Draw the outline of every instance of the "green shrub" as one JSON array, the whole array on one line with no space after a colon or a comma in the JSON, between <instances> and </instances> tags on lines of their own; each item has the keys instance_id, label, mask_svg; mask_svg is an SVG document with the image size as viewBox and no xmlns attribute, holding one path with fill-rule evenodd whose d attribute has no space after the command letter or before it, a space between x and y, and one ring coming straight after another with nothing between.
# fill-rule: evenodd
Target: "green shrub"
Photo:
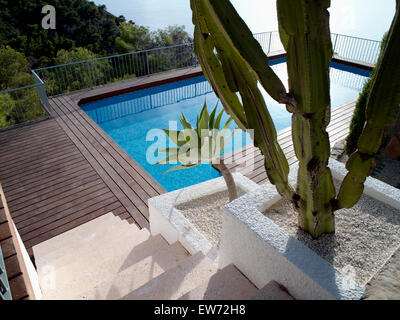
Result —
<instances>
[{"instance_id":1,"label":"green shrub","mask_svg":"<svg viewBox=\"0 0 400 320\"><path fill-rule=\"evenodd\" d=\"M357 150L357 143L364 127L366 120L365 114L367 101L373 83L375 79L376 67L372 71L370 77L365 84L356 104L352 120L350 126L350 130L349 134L346 139L346 143L345 150L346 154L350 155ZM382 40L380 55L378 60L380 60L383 55L383 52L387 42L388 34L386 32Z\"/></svg>"}]
</instances>

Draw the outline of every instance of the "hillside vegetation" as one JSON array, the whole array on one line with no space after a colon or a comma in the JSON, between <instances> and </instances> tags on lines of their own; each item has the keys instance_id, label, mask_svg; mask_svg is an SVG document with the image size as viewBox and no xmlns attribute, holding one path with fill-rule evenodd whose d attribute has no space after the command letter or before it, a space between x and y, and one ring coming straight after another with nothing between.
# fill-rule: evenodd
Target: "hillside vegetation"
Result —
<instances>
[{"instance_id":1,"label":"hillside vegetation","mask_svg":"<svg viewBox=\"0 0 400 320\"><path fill-rule=\"evenodd\" d=\"M104 5L99 6L88 0L0 0L0 91L26 86L35 83L29 70L41 67L78 61L92 59L97 57L142 50L191 42L191 38L182 26L170 26L163 30L151 31L146 27L137 25L132 21L126 21L124 16L117 17L108 12ZM13 93L5 95L0 95L0 128L28 120L37 114L28 115L29 106L25 109L21 107L17 110L18 101L30 101ZM53 5L56 9L56 30L46 30L42 28L42 8L46 5ZM71 91L82 83L75 83L70 86ZM138 76L129 73L128 78ZM28 93L19 92L19 95L28 95ZM32 99L32 89L28 99ZM112 79L116 81L121 79Z\"/></svg>"}]
</instances>

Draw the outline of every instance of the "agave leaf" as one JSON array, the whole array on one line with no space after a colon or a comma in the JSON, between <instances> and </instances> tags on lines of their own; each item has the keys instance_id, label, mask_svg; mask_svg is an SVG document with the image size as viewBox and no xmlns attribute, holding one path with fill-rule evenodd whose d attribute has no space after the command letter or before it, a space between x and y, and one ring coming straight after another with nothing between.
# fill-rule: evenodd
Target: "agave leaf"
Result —
<instances>
[{"instance_id":1,"label":"agave leaf","mask_svg":"<svg viewBox=\"0 0 400 320\"><path fill-rule=\"evenodd\" d=\"M188 122L183 113L182 112L182 117L181 115L180 121L184 129L193 129L192 125Z\"/></svg>"},{"instance_id":2,"label":"agave leaf","mask_svg":"<svg viewBox=\"0 0 400 320\"><path fill-rule=\"evenodd\" d=\"M185 144L186 142L187 141L183 141L179 138L181 133L180 131L164 129L163 130L172 142L176 144L177 146L181 146Z\"/></svg>"},{"instance_id":3,"label":"agave leaf","mask_svg":"<svg viewBox=\"0 0 400 320\"><path fill-rule=\"evenodd\" d=\"M177 153L173 154L172 154L161 160L154 165L166 164L169 164L174 162L178 163L179 161L179 154Z\"/></svg>"},{"instance_id":4,"label":"agave leaf","mask_svg":"<svg viewBox=\"0 0 400 320\"><path fill-rule=\"evenodd\" d=\"M224 109L222 109L220 113L218 115L215 121L215 123L214 128L218 130L220 129L220 124L222 117L224 113Z\"/></svg>"},{"instance_id":5,"label":"agave leaf","mask_svg":"<svg viewBox=\"0 0 400 320\"><path fill-rule=\"evenodd\" d=\"M217 105L213 110L210 115L209 125L209 129L213 129L214 128L215 118L217 107Z\"/></svg>"},{"instance_id":6,"label":"agave leaf","mask_svg":"<svg viewBox=\"0 0 400 320\"><path fill-rule=\"evenodd\" d=\"M194 164L190 165L179 165L172 168L171 168L165 172L164 172L163 176L169 172L180 170L189 169L197 166L200 164Z\"/></svg>"},{"instance_id":7,"label":"agave leaf","mask_svg":"<svg viewBox=\"0 0 400 320\"><path fill-rule=\"evenodd\" d=\"M198 125L197 129L199 137L201 137L202 130L207 129L208 129L209 122L210 118L206 105L204 105L202 110L200 114Z\"/></svg>"},{"instance_id":8,"label":"agave leaf","mask_svg":"<svg viewBox=\"0 0 400 320\"><path fill-rule=\"evenodd\" d=\"M167 153L165 154L169 153L171 154L178 153L180 149L178 148L165 148L167 149L161 149L156 151L159 153Z\"/></svg>"}]
</instances>

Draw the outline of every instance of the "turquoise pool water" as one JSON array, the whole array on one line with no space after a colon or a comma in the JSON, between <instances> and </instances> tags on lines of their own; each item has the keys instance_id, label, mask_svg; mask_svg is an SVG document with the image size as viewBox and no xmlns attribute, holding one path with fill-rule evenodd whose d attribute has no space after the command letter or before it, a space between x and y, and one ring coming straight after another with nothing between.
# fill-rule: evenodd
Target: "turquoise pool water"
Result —
<instances>
[{"instance_id":1,"label":"turquoise pool water","mask_svg":"<svg viewBox=\"0 0 400 320\"><path fill-rule=\"evenodd\" d=\"M167 141L165 134L159 137L159 129L169 128L170 121L177 121L182 112L190 123L194 122L206 100L210 112L214 108L218 101L210 86L203 76L181 81L134 92L90 103L82 106L83 110L117 143L168 191L174 190L218 177L219 173L208 164L203 164L192 169L175 171L164 175L165 171L175 165L153 165L159 159L154 151L159 148L164 148L163 143ZM333 108L357 98L369 73L362 70L347 67L343 65L332 63L330 71L331 81L331 99ZM282 130L290 125L290 114L286 111L285 106L280 105L273 100L262 90L277 130ZM234 136L231 142L227 144L224 152L229 152L251 142L249 135L239 130ZM287 85L287 77L286 64L276 60L272 67L279 76L285 85ZM231 129L236 126L232 122ZM178 130L182 129L179 123ZM219 105L219 110L223 107Z\"/></svg>"}]
</instances>

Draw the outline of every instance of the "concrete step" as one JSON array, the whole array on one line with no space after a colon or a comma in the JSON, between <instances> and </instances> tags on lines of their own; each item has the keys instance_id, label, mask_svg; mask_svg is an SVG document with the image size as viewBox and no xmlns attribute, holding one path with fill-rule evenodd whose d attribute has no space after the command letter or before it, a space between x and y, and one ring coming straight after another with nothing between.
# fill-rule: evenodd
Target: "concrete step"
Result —
<instances>
[{"instance_id":1,"label":"concrete step","mask_svg":"<svg viewBox=\"0 0 400 320\"><path fill-rule=\"evenodd\" d=\"M252 300L294 300L294 299L287 291L284 287L275 281L271 281L265 286L256 293L252 298Z\"/></svg>"},{"instance_id":2,"label":"concrete step","mask_svg":"<svg viewBox=\"0 0 400 320\"><path fill-rule=\"evenodd\" d=\"M165 272L122 298L125 300L174 300L179 298L192 289L200 285L217 272L217 267L211 260L199 252L183 261L176 267Z\"/></svg>"},{"instance_id":3,"label":"concrete step","mask_svg":"<svg viewBox=\"0 0 400 320\"><path fill-rule=\"evenodd\" d=\"M42 256L35 256L35 260L38 270L43 266L51 265L52 267L57 268L61 267L82 256L98 251L99 248L103 246L108 246L119 243L121 235L128 238L133 237L134 234L139 231L137 227L121 221L121 223L110 224L106 229L90 233L86 237L82 234L74 236L73 241L69 244L63 244L59 246L59 248Z\"/></svg>"},{"instance_id":4,"label":"concrete step","mask_svg":"<svg viewBox=\"0 0 400 320\"><path fill-rule=\"evenodd\" d=\"M212 276L206 281L180 298L182 300L248 300L255 295L258 290L234 265L229 265Z\"/></svg>"},{"instance_id":5,"label":"concrete step","mask_svg":"<svg viewBox=\"0 0 400 320\"><path fill-rule=\"evenodd\" d=\"M119 299L140 287L166 271L173 268L190 255L182 246L178 241L166 248L153 253L130 267L107 279L84 294L77 297L77 299L96 300L114 300Z\"/></svg>"},{"instance_id":6,"label":"concrete step","mask_svg":"<svg viewBox=\"0 0 400 320\"><path fill-rule=\"evenodd\" d=\"M150 234L148 230L144 229L137 231L128 227L125 231L119 230L109 242L103 238L98 242L93 243L63 258L58 259L55 264L50 264L38 266L38 275L43 294L43 299L71 299L81 293L86 291L106 278L111 275L110 270L118 271L130 266L126 261L130 257L140 256L142 260L147 253L141 249L144 242L150 238ZM167 243L162 239L157 239L159 247L167 246ZM51 286L46 285L53 274L54 278ZM104 270L107 273L99 280L99 278Z\"/></svg>"},{"instance_id":7,"label":"concrete step","mask_svg":"<svg viewBox=\"0 0 400 320\"><path fill-rule=\"evenodd\" d=\"M111 212L79 226L55 237L39 244L33 247L34 256L36 261L57 251L62 255L64 250L68 250L77 243L80 244L109 232L114 232L115 228L119 226L128 224L127 220L123 221L115 216Z\"/></svg>"}]
</instances>

